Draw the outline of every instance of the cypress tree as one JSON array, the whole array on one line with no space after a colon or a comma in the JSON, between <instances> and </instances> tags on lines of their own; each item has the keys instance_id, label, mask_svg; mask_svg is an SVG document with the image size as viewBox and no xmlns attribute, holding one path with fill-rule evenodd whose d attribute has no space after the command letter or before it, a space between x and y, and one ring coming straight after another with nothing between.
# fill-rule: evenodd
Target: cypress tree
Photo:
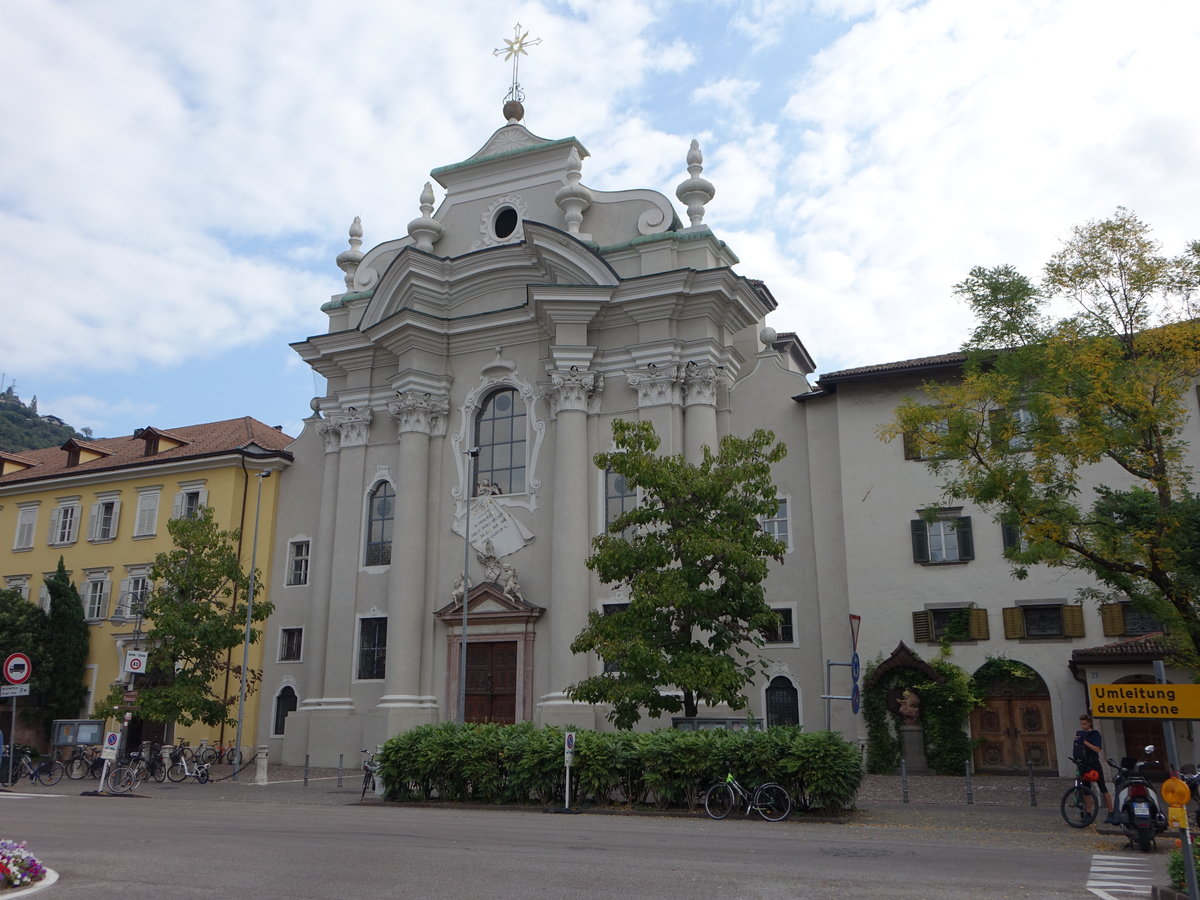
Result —
<instances>
[{"instance_id":1,"label":"cypress tree","mask_svg":"<svg viewBox=\"0 0 1200 900\"><path fill-rule=\"evenodd\" d=\"M47 724L54 719L72 719L79 718L87 693L84 681L88 652L90 631L86 621L80 596L65 569L64 560L60 557L56 573L46 579L50 600L47 634L44 659L34 661L35 671L39 668L45 670L44 689L44 707Z\"/></svg>"}]
</instances>

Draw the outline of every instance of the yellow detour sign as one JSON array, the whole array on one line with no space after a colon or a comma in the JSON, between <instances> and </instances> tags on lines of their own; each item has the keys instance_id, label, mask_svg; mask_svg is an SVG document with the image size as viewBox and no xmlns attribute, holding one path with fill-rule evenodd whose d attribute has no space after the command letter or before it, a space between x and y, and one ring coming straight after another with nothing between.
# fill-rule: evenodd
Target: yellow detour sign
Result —
<instances>
[{"instance_id":1,"label":"yellow detour sign","mask_svg":"<svg viewBox=\"0 0 1200 900\"><path fill-rule=\"evenodd\" d=\"M1102 718L1142 718L1200 720L1200 684L1125 684L1095 685L1089 686L1090 699L1093 715Z\"/></svg>"}]
</instances>

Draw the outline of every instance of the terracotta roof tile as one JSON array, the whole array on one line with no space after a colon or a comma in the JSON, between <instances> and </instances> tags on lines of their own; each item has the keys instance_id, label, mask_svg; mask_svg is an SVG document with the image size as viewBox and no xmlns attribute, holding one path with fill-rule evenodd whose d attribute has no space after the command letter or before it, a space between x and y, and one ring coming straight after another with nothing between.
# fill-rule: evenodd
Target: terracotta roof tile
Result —
<instances>
[{"instance_id":1,"label":"terracotta roof tile","mask_svg":"<svg viewBox=\"0 0 1200 900\"><path fill-rule=\"evenodd\" d=\"M1071 660L1076 663L1114 663L1163 659L1171 654L1172 646L1161 631L1121 640L1112 643L1089 648L1082 648L1072 651Z\"/></svg>"},{"instance_id":2,"label":"terracotta roof tile","mask_svg":"<svg viewBox=\"0 0 1200 900\"><path fill-rule=\"evenodd\" d=\"M180 446L164 450L151 456L145 456L146 442L136 435L95 439L75 444L110 455L68 466L68 453L60 447L46 448L21 452L22 461L33 463L32 467L0 476L0 486L66 475L126 468L155 463L199 458L242 450L252 445L256 445L271 454L283 453L295 438L248 416L216 422L154 431L171 439L185 442Z\"/></svg>"}]
</instances>

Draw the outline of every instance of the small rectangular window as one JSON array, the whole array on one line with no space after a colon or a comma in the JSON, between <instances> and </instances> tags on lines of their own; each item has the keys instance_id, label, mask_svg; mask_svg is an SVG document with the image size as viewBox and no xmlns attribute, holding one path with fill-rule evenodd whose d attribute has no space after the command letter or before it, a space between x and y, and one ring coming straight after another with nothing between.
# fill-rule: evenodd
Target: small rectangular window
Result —
<instances>
[{"instance_id":1,"label":"small rectangular window","mask_svg":"<svg viewBox=\"0 0 1200 900\"><path fill-rule=\"evenodd\" d=\"M134 537L146 537L155 535L156 529L157 514L160 494L158 490L139 492L135 525L134 530Z\"/></svg>"},{"instance_id":2,"label":"small rectangular window","mask_svg":"<svg viewBox=\"0 0 1200 900\"><path fill-rule=\"evenodd\" d=\"M359 620L359 630L357 680L382 680L385 676L387 617L364 617Z\"/></svg>"},{"instance_id":3,"label":"small rectangular window","mask_svg":"<svg viewBox=\"0 0 1200 900\"><path fill-rule=\"evenodd\" d=\"M296 628L282 628L280 632L279 662L300 661L302 657L303 628Z\"/></svg>"},{"instance_id":4,"label":"small rectangular window","mask_svg":"<svg viewBox=\"0 0 1200 900\"><path fill-rule=\"evenodd\" d=\"M969 516L942 515L930 522L923 519L911 520L910 527L914 562L922 564L941 564L965 562L974 559L971 520Z\"/></svg>"},{"instance_id":5,"label":"small rectangular window","mask_svg":"<svg viewBox=\"0 0 1200 900\"><path fill-rule=\"evenodd\" d=\"M768 644L794 644L793 608L789 607L775 607L774 611L780 616L780 622L776 627L763 630L763 637Z\"/></svg>"},{"instance_id":6,"label":"small rectangular window","mask_svg":"<svg viewBox=\"0 0 1200 900\"><path fill-rule=\"evenodd\" d=\"M90 580L86 583L85 592L85 615L88 620L100 620L105 618L107 614L107 605L109 590L109 581L105 580Z\"/></svg>"},{"instance_id":7,"label":"small rectangular window","mask_svg":"<svg viewBox=\"0 0 1200 900\"><path fill-rule=\"evenodd\" d=\"M49 541L50 545L63 545L75 543L78 536L79 515L80 507L77 501L61 502L51 513Z\"/></svg>"},{"instance_id":8,"label":"small rectangular window","mask_svg":"<svg viewBox=\"0 0 1200 900\"><path fill-rule=\"evenodd\" d=\"M289 548L288 576L287 585L308 585L310 541L290 541Z\"/></svg>"},{"instance_id":9,"label":"small rectangular window","mask_svg":"<svg viewBox=\"0 0 1200 900\"><path fill-rule=\"evenodd\" d=\"M629 485L624 475L616 472L608 468L605 473L605 524L606 528L616 521L619 516L632 509L637 505L637 494L636 489Z\"/></svg>"},{"instance_id":10,"label":"small rectangular window","mask_svg":"<svg viewBox=\"0 0 1200 900\"><path fill-rule=\"evenodd\" d=\"M16 532L14 539L13 550L31 549L34 545L34 539L38 509L38 505L34 504L19 507Z\"/></svg>"},{"instance_id":11,"label":"small rectangular window","mask_svg":"<svg viewBox=\"0 0 1200 900\"><path fill-rule=\"evenodd\" d=\"M787 550L791 550L789 515L789 506L787 498L779 498L776 512L774 516L763 518L760 523L763 530L785 545Z\"/></svg>"},{"instance_id":12,"label":"small rectangular window","mask_svg":"<svg viewBox=\"0 0 1200 900\"><path fill-rule=\"evenodd\" d=\"M1006 639L1076 638L1085 636L1082 607L1076 604L1050 603L1034 603L1002 609Z\"/></svg>"},{"instance_id":13,"label":"small rectangular window","mask_svg":"<svg viewBox=\"0 0 1200 900\"><path fill-rule=\"evenodd\" d=\"M96 542L113 541L117 537L118 520L120 508L120 500L113 498L102 498L92 506L89 529L89 540Z\"/></svg>"}]
</instances>

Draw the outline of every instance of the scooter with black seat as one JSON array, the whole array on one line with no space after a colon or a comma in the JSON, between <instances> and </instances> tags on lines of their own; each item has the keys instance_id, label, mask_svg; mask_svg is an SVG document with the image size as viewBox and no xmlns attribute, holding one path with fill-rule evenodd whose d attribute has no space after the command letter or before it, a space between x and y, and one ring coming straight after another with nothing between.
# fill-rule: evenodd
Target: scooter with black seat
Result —
<instances>
[{"instance_id":1,"label":"scooter with black seat","mask_svg":"<svg viewBox=\"0 0 1200 900\"><path fill-rule=\"evenodd\" d=\"M1113 823L1121 828L1131 845L1135 844L1144 852L1149 852L1155 845L1155 837L1166 829L1167 822L1160 802L1150 781L1143 772L1145 766L1156 764L1149 757L1156 751L1154 745L1149 745L1144 748L1145 759L1139 761L1133 757L1123 757L1119 765L1111 757L1107 762L1116 772L1113 778L1114 804Z\"/></svg>"}]
</instances>

